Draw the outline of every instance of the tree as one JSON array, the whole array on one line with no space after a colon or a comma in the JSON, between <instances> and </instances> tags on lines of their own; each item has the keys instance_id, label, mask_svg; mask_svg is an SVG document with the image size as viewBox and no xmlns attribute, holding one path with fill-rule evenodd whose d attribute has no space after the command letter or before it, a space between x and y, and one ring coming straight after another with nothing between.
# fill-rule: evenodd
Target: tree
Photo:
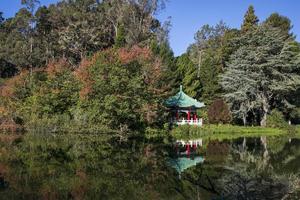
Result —
<instances>
[{"instance_id":1,"label":"tree","mask_svg":"<svg viewBox=\"0 0 300 200\"><path fill-rule=\"evenodd\" d=\"M248 8L248 9L244 17L244 19L243 23L241 27L242 32L246 32L250 30L254 27L258 25L259 20L255 14L255 11L253 6L251 4Z\"/></svg>"},{"instance_id":2,"label":"tree","mask_svg":"<svg viewBox=\"0 0 300 200\"><path fill-rule=\"evenodd\" d=\"M265 20L264 24L265 23L270 26L276 28L278 28L284 32L284 33L289 34L289 33L293 26L292 27L290 19L284 16L280 15L277 13L273 13Z\"/></svg>"},{"instance_id":3,"label":"tree","mask_svg":"<svg viewBox=\"0 0 300 200\"><path fill-rule=\"evenodd\" d=\"M184 54L176 58L176 65L177 69L175 75L176 73L176 81L180 85L177 85L176 84L176 89L182 84L184 88L187 93L188 94L192 97L197 99L200 98L199 93L200 95L201 85L200 81L197 77L197 68L193 62L189 58L188 54Z\"/></svg>"},{"instance_id":4,"label":"tree","mask_svg":"<svg viewBox=\"0 0 300 200\"><path fill-rule=\"evenodd\" d=\"M30 12L29 27L28 32L29 52L29 56L28 58L30 63L29 64L30 69L31 73L32 73L34 62L33 54L34 42L34 25L36 21L34 16L36 4L37 4L41 3L37 0L21 0L21 4L26 6L27 10Z\"/></svg>"},{"instance_id":5,"label":"tree","mask_svg":"<svg viewBox=\"0 0 300 200\"><path fill-rule=\"evenodd\" d=\"M208 111L208 115L209 123L224 123L222 124L229 123L231 120L231 115L228 107L226 103L221 99L217 99L209 106Z\"/></svg>"},{"instance_id":6,"label":"tree","mask_svg":"<svg viewBox=\"0 0 300 200\"><path fill-rule=\"evenodd\" d=\"M35 10L37 4L40 4L40 1L38 0L21 0L21 4L26 6L27 9L33 14Z\"/></svg>"},{"instance_id":7,"label":"tree","mask_svg":"<svg viewBox=\"0 0 300 200\"><path fill-rule=\"evenodd\" d=\"M293 39L275 28L271 28L267 26L261 25L239 37L236 42L242 44L237 51L235 51L231 57L226 70L224 74L221 75L221 84L226 93L224 96L229 104L231 109L237 118L242 118L245 120L250 111L255 112L260 120L260 126L266 126L267 115L274 105L278 106L277 101L287 101L286 97L288 93L296 90L300 84L300 75L298 73L300 66L296 55L290 56L289 46Z\"/></svg>"},{"instance_id":8,"label":"tree","mask_svg":"<svg viewBox=\"0 0 300 200\"><path fill-rule=\"evenodd\" d=\"M230 30L224 22L220 21L217 25L213 26L206 25L202 26L200 30L195 34L195 43L189 47L187 52L191 61L193 62L196 68L193 72L193 76L188 75L190 84L191 86L193 81L195 85L197 85L198 89L195 96L199 98L200 96L208 104L212 102L214 98L217 98L220 94L221 91L218 82L218 75L222 70L224 66L224 62L227 58L229 56L225 55L229 52L226 46L228 46L229 34ZM193 80L189 79L193 77ZM200 81L200 84L196 83ZM226 34L226 39L224 39L225 37Z\"/></svg>"},{"instance_id":9,"label":"tree","mask_svg":"<svg viewBox=\"0 0 300 200\"><path fill-rule=\"evenodd\" d=\"M4 21L3 14L4 13L0 12L0 26Z\"/></svg>"}]
</instances>

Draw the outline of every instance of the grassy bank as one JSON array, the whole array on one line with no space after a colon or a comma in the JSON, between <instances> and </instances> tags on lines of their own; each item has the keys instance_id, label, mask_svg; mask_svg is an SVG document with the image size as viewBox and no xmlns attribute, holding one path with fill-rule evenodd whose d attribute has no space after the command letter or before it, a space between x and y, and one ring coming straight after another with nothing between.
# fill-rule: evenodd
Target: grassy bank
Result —
<instances>
[{"instance_id":1,"label":"grassy bank","mask_svg":"<svg viewBox=\"0 0 300 200\"><path fill-rule=\"evenodd\" d=\"M228 125L206 125L202 127L188 126L182 126L174 128L171 132L172 136L178 139L195 139L199 138L220 139L232 139L242 137L248 137L271 136L281 136L285 135L290 134L288 130L276 128L253 127L248 127ZM300 125L296 129L295 133L291 134L291 138L292 137L300 136Z\"/></svg>"}]
</instances>

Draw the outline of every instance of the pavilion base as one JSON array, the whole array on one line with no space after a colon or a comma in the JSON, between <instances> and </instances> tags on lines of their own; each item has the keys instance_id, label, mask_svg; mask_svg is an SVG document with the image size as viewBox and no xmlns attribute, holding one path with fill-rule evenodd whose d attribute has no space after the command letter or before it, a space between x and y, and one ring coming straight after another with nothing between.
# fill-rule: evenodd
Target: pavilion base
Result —
<instances>
[{"instance_id":1,"label":"pavilion base","mask_svg":"<svg viewBox=\"0 0 300 200\"><path fill-rule=\"evenodd\" d=\"M188 125L199 126L203 126L203 120L201 117L200 119L192 120L188 120L182 119L184 120L173 121L173 124L180 125L178 126L183 125Z\"/></svg>"}]
</instances>

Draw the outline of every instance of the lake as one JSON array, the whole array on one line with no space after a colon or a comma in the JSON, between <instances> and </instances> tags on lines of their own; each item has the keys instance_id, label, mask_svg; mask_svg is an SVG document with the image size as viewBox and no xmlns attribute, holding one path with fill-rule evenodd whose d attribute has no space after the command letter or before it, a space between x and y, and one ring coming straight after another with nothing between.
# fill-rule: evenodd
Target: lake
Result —
<instances>
[{"instance_id":1,"label":"lake","mask_svg":"<svg viewBox=\"0 0 300 200\"><path fill-rule=\"evenodd\" d=\"M120 142L114 139L105 139L97 135L37 136L28 134L28 136L2 139L0 150L0 199L202 199L300 199L299 187L300 159L300 140L295 138L275 137L242 138L220 141L216 140L202 139L191 141L175 141L171 138L160 139L149 141L142 138L132 138L126 142Z\"/></svg>"}]
</instances>

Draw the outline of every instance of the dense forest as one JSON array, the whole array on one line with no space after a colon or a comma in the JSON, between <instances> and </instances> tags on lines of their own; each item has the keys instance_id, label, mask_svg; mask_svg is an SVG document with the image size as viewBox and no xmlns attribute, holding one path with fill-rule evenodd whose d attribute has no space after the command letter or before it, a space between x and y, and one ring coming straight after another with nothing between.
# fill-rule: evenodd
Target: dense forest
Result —
<instances>
[{"instance_id":1,"label":"dense forest","mask_svg":"<svg viewBox=\"0 0 300 200\"><path fill-rule=\"evenodd\" d=\"M223 20L215 25L204 25L197 31L193 42L182 55L175 57L169 43L169 33L172 25L170 20L161 23L158 17L168 4L167 0L62 0L46 7L37 0L20 0L23 6L13 17L4 19L0 9L0 199L196 199L300 199L299 163L300 159L300 126L292 126L300 123L300 46L291 30L293 26L289 18L273 12L262 22L257 17L253 6L249 6L240 28L230 28ZM181 84L188 95L206 104L197 114L204 119L204 126L169 126L168 110L164 105L165 100L178 92ZM178 145L177 140L188 140L188 146ZM177 172L180 162L186 171ZM189 141L196 139L199 144Z\"/></svg>"},{"instance_id":2,"label":"dense forest","mask_svg":"<svg viewBox=\"0 0 300 200\"><path fill-rule=\"evenodd\" d=\"M61 132L106 132L113 133L121 139L126 139L129 133L137 132L141 133L164 127L168 117L162 104L166 98L176 92L181 84L187 94L206 103L206 109L200 112L206 123L229 123L243 125L257 125L264 126L273 125L271 119L295 123L299 123L300 113L300 46L291 31L292 23L288 18L277 13L273 13L261 23L255 14L253 6L249 6L240 29L229 28L223 20L215 25L203 25L195 34L195 40L183 55L175 57L168 42L171 25L170 21L161 22L155 17L167 6L164 0L75 0L60 1L47 7L43 6L36 0L22 0L23 7L11 18L5 19L0 16L0 73L1 77L0 126L2 130L15 131L19 130Z\"/></svg>"}]
</instances>

